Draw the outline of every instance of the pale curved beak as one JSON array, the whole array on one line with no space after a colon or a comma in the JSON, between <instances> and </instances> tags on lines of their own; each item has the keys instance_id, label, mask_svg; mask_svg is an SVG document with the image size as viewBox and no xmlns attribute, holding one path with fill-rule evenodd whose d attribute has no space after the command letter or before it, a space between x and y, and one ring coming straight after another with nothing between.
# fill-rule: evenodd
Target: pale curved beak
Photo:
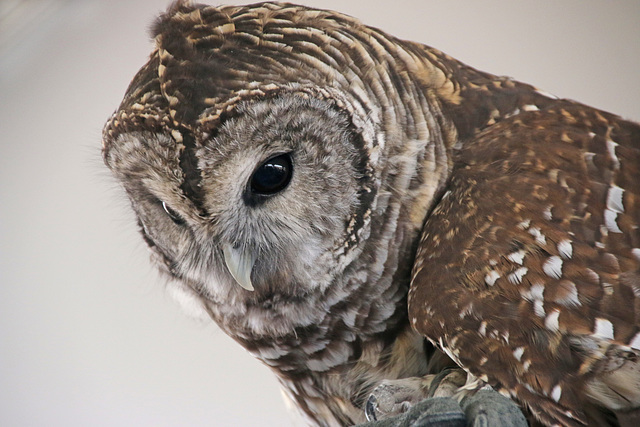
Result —
<instances>
[{"instance_id":1,"label":"pale curved beak","mask_svg":"<svg viewBox=\"0 0 640 427\"><path fill-rule=\"evenodd\" d=\"M243 288L249 291L255 291L251 281L251 274L253 266L255 262L255 256L249 251L235 248L228 244L223 246L223 253L226 265L229 271L239 285Z\"/></svg>"}]
</instances>

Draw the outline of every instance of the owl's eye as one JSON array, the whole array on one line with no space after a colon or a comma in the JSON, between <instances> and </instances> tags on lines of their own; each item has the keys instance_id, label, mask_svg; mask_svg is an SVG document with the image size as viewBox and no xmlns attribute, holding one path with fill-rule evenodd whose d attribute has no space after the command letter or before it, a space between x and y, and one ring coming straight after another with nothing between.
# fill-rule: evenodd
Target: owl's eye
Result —
<instances>
[{"instance_id":1,"label":"owl's eye","mask_svg":"<svg viewBox=\"0 0 640 427\"><path fill-rule=\"evenodd\" d=\"M250 183L252 192L256 194L269 195L277 193L284 189L290 182L293 170L290 154L280 154L267 160L256 169L252 175Z\"/></svg>"},{"instance_id":2,"label":"owl's eye","mask_svg":"<svg viewBox=\"0 0 640 427\"><path fill-rule=\"evenodd\" d=\"M167 215L172 219L175 224L180 225L184 224L184 221L182 217L166 203L167 202L162 201L162 206Z\"/></svg>"}]
</instances>

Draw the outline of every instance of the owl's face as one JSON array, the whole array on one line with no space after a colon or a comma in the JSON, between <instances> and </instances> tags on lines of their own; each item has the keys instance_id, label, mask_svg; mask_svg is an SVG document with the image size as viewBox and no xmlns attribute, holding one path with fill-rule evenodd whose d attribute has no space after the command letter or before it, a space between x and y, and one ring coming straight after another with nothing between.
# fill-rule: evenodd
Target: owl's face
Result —
<instances>
[{"instance_id":1,"label":"owl's face","mask_svg":"<svg viewBox=\"0 0 640 427\"><path fill-rule=\"evenodd\" d=\"M293 94L287 94L268 99L243 101L193 152L192 164L186 164L184 153L185 130L180 136L145 132L132 132L121 135L106 157L107 163L120 177L130 197L146 240L168 272L176 278L188 281L213 300L227 303L229 299L260 300L272 294L302 295L326 287L339 273L350 237L349 224L359 207L363 162L348 114L327 101ZM198 195L189 199L183 190L185 174L198 181L193 186Z\"/></svg>"}]
</instances>

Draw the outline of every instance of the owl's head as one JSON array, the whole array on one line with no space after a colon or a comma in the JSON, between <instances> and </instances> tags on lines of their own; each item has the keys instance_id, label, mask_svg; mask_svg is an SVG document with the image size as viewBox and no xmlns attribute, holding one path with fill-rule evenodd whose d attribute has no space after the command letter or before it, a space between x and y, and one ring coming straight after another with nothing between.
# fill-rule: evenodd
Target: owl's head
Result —
<instances>
[{"instance_id":1,"label":"owl's head","mask_svg":"<svg viewBox=\"0 0 640 427\"><path fill-rule=\"evenodd\" d=\"M410 248L433 196L444 180L441 120L433 91L423 89L422 84L443 88L443 72L420 57L417 45L403 43L342 14L290 5L265 3L251 6L215 8L179 2L157 21L154 32L156 46L147 63L134 78L119 108L105 127L103 146L104 160L128 192L145 239L166 271L197 296L222 304L263 304L269 308L277 301L304 301L311 293L330 295L337 301L366 283L373 288L378 280L390 282L398 267L388 268L385 259L394 259Z\"/></svg>"}]
</instances>

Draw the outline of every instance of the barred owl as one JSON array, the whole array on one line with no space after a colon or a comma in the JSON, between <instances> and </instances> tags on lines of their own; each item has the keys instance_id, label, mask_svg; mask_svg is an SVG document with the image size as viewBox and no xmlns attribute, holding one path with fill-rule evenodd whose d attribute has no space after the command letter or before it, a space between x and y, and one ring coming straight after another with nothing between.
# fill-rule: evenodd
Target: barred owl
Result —
<instances>
[{"instance_id":1,"label":"barred owl","mask_svg":"<svg viewBox=\"0 0 640 427\"><path fill-rule=\"evenodd\" d=\"M224 331L274 371L295 404L317 425L347 425L396 414L427 397L448 395L462 400L487 388L517 403L533 424L573 426L632 423L640 397L640 126L605 112L550 95L527 84L481 72L427 46L398 39L340 13L286 4L266 3L243 7L210 7L178 1L153 26L155 48L130 85L121 104L104 128L103 158L129 195L143 236L160 270L170 278L174 291L189 308L212 318Z\"/></svg>"}]
</instances>

